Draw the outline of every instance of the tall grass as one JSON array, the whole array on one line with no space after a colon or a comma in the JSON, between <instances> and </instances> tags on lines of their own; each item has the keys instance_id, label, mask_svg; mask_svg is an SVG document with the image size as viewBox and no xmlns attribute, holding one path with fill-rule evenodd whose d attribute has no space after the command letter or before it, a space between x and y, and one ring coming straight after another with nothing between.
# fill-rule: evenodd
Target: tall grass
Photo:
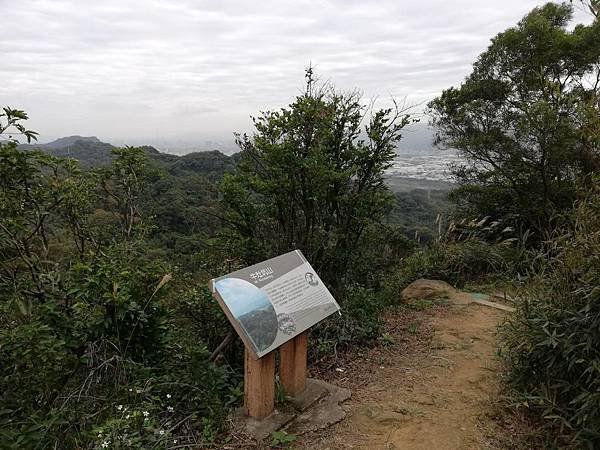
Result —
<instances>
[{"instance_id":1,"label":"tall grass","mask_svg":"<svg viewBox=\"0 0 600 450\"><path fill-rule=\"evenodd\" d=\"M509 381L514 391L517 404L540 418L544 428L550 429L553 445L596 448L600 445L600 190L597 186L574 210L567 231L558 231L538 259L545 262L523 295L516 315L504 325L502 330L503 344L502 351L509 367Z\"/></svg>"},{"instance_id":2,"label":"tall grass","mask_svg":"<svg viewBox=\"0 0 600 450\"><path fill-rule=\"evenodd\" d=\"M460 287L469 282L478 283L519 279L524 278L529 270L527 242L528 234L526 233L518 237L512 228L507 225L506 221L492 221L488 218L472 220L465 220L458 222L451 221L446 230L439 229L437 239L424 248L413 253L402 261L401 268L395 275L389 284L392 289L399 291L418 278L439 279ZM439 217L437 223L442 223Z\"/></svg>"}]
</instances>

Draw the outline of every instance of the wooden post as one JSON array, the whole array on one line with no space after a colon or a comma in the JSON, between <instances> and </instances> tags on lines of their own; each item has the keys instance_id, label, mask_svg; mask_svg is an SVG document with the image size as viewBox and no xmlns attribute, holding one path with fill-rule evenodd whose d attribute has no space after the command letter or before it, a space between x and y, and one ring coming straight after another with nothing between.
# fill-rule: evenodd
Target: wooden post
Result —
<instances>
[{"instance_id":1,"label":"wooden post","mask_svg":"<svg viewBox=\"0 0 600 450\"><path fill-rule=\"evenodd\" d=\"M245 353L244 403L244 411L246 415L258 419L262 419L268 416L273 412L275 397L275 353L271 352L258 360L253 359L249 351L246 348Z\"/></svg>"},{"instance_id":2,"label":"wooden post","mask_svg":"<svg viewBox=\"0 0 600 450\"><path fill-rule=\"evenodd\" d=\"M307 370L307 349L308 333L305 331L281 346L280 351L280 364L279 373L281 383L286 394L293 397L303 392L306 386Z\"/></svg>"}]
</instances>

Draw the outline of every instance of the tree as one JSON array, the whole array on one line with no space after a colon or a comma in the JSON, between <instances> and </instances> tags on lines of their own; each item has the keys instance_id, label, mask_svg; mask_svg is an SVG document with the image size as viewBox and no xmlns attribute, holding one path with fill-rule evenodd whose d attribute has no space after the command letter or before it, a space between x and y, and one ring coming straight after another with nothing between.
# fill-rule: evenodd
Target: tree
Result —
<instances>
[{"instance_id":1,"label":"tree","mask_svg":"<svg viewBox=\"0 0 600 450\"><path fill-rule=\"evenodd\" d=\"M47 296L48 286L56 281L47 275L55 269L50 252L57 252L58 245L52 241L58 241L64 246L74 245L81 256L85 250L86 243L92 239L84 224L85 216L91 205L90 185L79 170L75 161L61 159L36 151L20 151L17 147L17 140L12 137L15 131L31 141L38 134L28 130L18 122L27 119L27 115L21 111L4 107L2 117L6 117L6 123L0 126L0 133L9 134L9 140L0 144L0 291L9 299L19 302L22 308L32 297L44 303ZM59 239L54 236L62 228L70 231L70 239ZM3 289L10 286L9 290Z\"/></svg>"},{"instance_id":2,"label":"tree","mask_svg":"<svg viewBox=\"0 0 600 450\"><path fill-rule=\"evenodd\" d=\"M288 108L264 113L254 119L255 132L252 137L238 135L237 142L241 149L241 160L236 174L225 176L221 184L226 222L231 230L229 242L246 263L253 263L297 248L301 249L330 286L340 286L350 269L365 263L359 257L371 249L366 240L372 228L389 212L393 197L384 182L384 172L390 165L403 129L411 120L406 111L398 106L373 112L363 105L359 92L339 93L330 85L317 85L311 69L307 69L306 89ZM386 231L379 225L377 233L381 237Z\"/></svg>"},{"instance_id":3,"label":"tree","mask_svg":"<svg viewBox=\"0 0 600 450\"><path fill-rule=\"evenodd\" d=\"M429 104L433 125L436 129L435 143L440 147L457 149L465 159L465 163L452 169L460 186L453 194L465 214L510 219L521 228L535 231L539 240L551 228L556 214L571 207L576 197L576 181L585 179L600 167L600 149L597 132L600 103L600 24L597 20L589 26L579 25L571 31L567 29L572 16L572 6L549 3L532 11L514 27L496 36L487 50L479 56L470 75L460 87L448 89Z\"/></svg>"},{"instance_id":4,"label":"tree","mask_svg":"<svg viewBox=\"0 0 600 450\"><path fill-rule=\"evenodd\" d=\"M17 139L12 136L16 135L24 135L29 144L32 140L37 140L38 133L30 130L27 130L21 121L29 119L27 115L24 111L15 109L8 107L3 107L0 116L0 136L7 136L7 142L19 143ZM0 145L2 145L1 140Z\"/></svg>"},{"instance_id":5,"label":"tree","mask_svg":"<svg viewBox=\"0 0 600 450\"><path fill-rule=\"evenodd\" d=\"M143 223L139 208L140 198L143 194L148 174L147 162L148 158L143 148L137 147L114 148L111 152L115 158L110 166L100 168L97 172L99 177L106 209L114 213L118 218L121 229L122 237L131 238L135 224L139 226Z\"/></svg>"}]
</instances>

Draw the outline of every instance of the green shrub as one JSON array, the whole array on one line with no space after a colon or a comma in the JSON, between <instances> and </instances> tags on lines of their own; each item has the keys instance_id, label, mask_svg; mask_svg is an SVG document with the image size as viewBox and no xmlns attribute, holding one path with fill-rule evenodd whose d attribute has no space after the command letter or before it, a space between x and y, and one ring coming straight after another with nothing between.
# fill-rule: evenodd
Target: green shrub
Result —
<instances>
[{"instance_id":1,"label":"green shrub","mask_svg":"<svg viewBox=\"0 0 600 450\"><path fill-rule=\"evenodd\" d=\"M318 359L327 354L355 345L366 345L374 343L381 335L382 323L381 314L390 303L390 298L379 292L357 285L350 285L344 295L344 305L341 316L334 316L312 328L311 360Z\"/></svg>"},{"instance_id":2,"label":"green shrub","mask_svg":"<svg viewBox=\"0 0 600 450\"><path fill-rule=\"evenodd\" d=\"M587 200L578 206L573 213L571 230L551 242L543 256L547 263L543 270L524 294L517 313L503 328L503 353L509 369L509 379L519 402L542 419L543 424L554 431L552 435L559 445L569 444L594 448L600 444L600 195L597 187Z\"/></svg>"},{"instance_id":3,"label":"green shrub","mask_svg":"<svg viewBox=\"0 0 600 450\"><path fill-rule=\"evenodd\" d=\"M336 297L341 298L348 280L362 283L367 277L355 278L357 268L367 269L375 254L370 254L374 226L380 236L383 232L381 224L392 208L394 199L384 180L386 171L392 165L397 142L402 138L402 131L413 119L398 105L389 109L373 110L365 106L358 91L347 93L339 92L330 85L317 83L310 67L306 73L307 82L304 90L289 107L262 113L254 119L254 130L251 136L238 135L238 144L241 150L239 164L233 174L226 174L220 184L224 223L222 251L232 251L227 256L240 259L248 265L297 249L301 250Z\"/></svg>"},{"instance_id":4,"label":"green shrub","mask_svg":"<svg viewBox=\"0 0 600 450\"><path fill-rule=\"evenodd\" d=\"M222 322L213 309L205 315L213 329L210 333L179 325L184 321L176 302L169 298L171 285L177 283L173 291L194 304L197 296L186 294L187 285L171 278L171 265L148 256L146 239L148 227L137 205L143 190L144 157L138 149L122 149L116 153L113 165L95 174L80 171L73 161L62 160L34 151L22 151L12 142L8 144L0 143L0 448L20 449L25 448L167 448L213 441L220 430L229 407L239 399L239 377L228 366L216 367L204 342ZM89 189L112 193L102 214L112 216L112 221L98 222L97 198L90 194ZM194 309L202 310L201 302Z\"/></svg>"},{"instance_id":5,"label":"green shrub","mask_svg":"<svg viewBox=\"0 0 600 450\"><path fill-rule=\"evenodd\" d=\"M182 291L177 293L176 298L173 303L173 307L176 309L178 318L188 331L190 335L204 343L208 348L215 349L224 340L228 333L234 332L226 317L218 303L204 282L198 287L198 283L193 280L186 280L185 287ZM241 361L243 357L243 348L239 345L233 345L227 348L227 355L232 357L232 362L236 359Z\"/></svg>"},{"instance_id":6,"label":"green shrub","mask_svg":"<svg viewBox=\"0 0 600 450\"><path fill-rule=\"evenodd\" d=\"M341 318L328 320L315 331L318 340L317 353L352 343L362 344L374 341L380 329L379 314L385 301L378 291L382 282L394 268L401 258L412 250L412 245L398 229L384 223L393 205L394 197L385 183L386 170L392 165L397 142L402 138L402 131L413 119L398 105L388 109L372 110L364 105L359 92L343 93L328 85L315 82L311 68L306 73L307 83L304 90L289 107L262 113L254 119L254 130L251 136L239 135L240 156L237 170L221 179L220 190L224 228L215 242L221 262L227 258L237 264L248 265L297 249L301 250L340 304L343 313ZM220 267L217 274L229 272L225 267Z\"/></svg>"},{"instance_id":7,"label":"green shrub","mask_svg":"<svg viewBox=\"0 0 600 450\"><path fill-rule=\"evenodd\" d=\"M2 448L50 448L60 443L61 448L101 447L110 441L110 448L167 448L176 440L184 445L210 436L214 439L230 406L239 399L239 377L228 368L214 366L210 359L210 353L192 328L180 329L166 298L164 267L144 261L129 245L127 252L120 246L105 249L104 254L89 262L75 264L62 278L63 289L56 298L47 297L47 303L22 312L3 305L3 317L11 316L7 327L0 330L0 440Z\"/></svg>"},{"instance_id":8,"label":"green shrub","mask_svg":"<svg viewBox=\"0 0 600 450\"><path fill-rule=\"evenodd\" d=\"M470 238L463 241L446 241L436 242L425 248L417 251L404 259L397 270L386 285L387 295L398 298L400 291L413 281L421 278L442 280L459 287L468 282L500 281L516 277L526 270L527 256L514 241L505 241L498 243L491 243L475 238Z\"/></svg>"}]
</instances>

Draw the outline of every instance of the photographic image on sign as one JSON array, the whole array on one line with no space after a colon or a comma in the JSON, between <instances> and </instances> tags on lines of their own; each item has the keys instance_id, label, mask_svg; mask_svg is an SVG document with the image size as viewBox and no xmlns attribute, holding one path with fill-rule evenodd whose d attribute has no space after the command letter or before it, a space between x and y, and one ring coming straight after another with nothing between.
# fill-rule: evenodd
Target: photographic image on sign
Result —
<instances>
[{"instance_id":1,"label":"photographic image on sign","mask_svg":"<svg viewBox=\"0 0 600 450\"><path fill-rule=\"evenodd\" d=\"M244 280L235 278L227 278L217 281L215 284L216 288L224 298L230 299L228 305L233 316L237 318L244 330L252 339L257 349L261 351L269 347L275 339L277 333L278 319L273 306L264 292L250 283Z\"/></svg>"},{"instance_id":2,"label":"photographic image on sign","mask_svg":"<svg viewBox=\"0 0 600 450\"><path fill-rule=\"evenodd\" d=\"M211 281L212 290L228 318L246 345L256 357L261 357L298 335L328 316L340 310L338 304L300 251L291 252L218 278Z\"/></svg>"}]
</instances>

